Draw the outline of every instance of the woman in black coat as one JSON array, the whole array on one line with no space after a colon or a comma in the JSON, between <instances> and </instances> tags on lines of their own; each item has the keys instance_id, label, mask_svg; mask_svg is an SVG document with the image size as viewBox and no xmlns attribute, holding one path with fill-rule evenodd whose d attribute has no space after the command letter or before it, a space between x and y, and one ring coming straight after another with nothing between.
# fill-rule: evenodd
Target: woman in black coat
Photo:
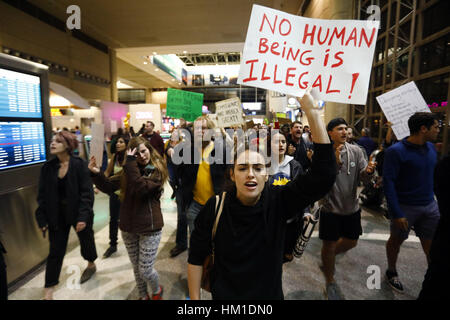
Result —
<instances>
[{"instance_id":1,"label":"woman in black coat","mask_svg":"<svg viewBox=\"0 0 450 320\"><path fill-rule=\"evenodd\" d=\"M219 221L214 240L214 265L211 278L211 291L213 299L252 299L283 299L282 282L282 266L286 225L286 221L308 205L324 196L332 187L336 178L336 168L333 150L324 124L312 98L308 93L299 101L308 118L313 135L315 149L311 169L304 175L299 175L286 185L274 187L268 184L268 173L264 157L256 150L238 150L234 160L234 164L229 173L233 186L231 191L220 197L219 203L223 203L223 211ZM216 216L216 200L213 196L206 204L195 220L195 226L190 241L190 248L188 262L188 282L190 297L194 301L200 298L200 290L204 259L212 252L212 230Z\"/></svg>"},{"instance_id":2,"label":"woman in black coat","mask_svg":"<svg viewBox=\"0 0 450 320\"><path fill-rule=\"evenodd\" d=\"M50 160L42 166L39 184L38 205L36 212L37 222L45 237L46 231L49 231L50 250L47 262L45 280L45 295L44 299L49 300L53 298L54 287L58 284L71 226L75 228L80 241L82 257L88 261L88 266L83 273L81 278L80 283L87 281L96 271L95 261L97 257L94 239L93 224L93 209L94 195L90 174L85 161L72 155L78 144L76 136L63 130L54 136L50 145L50 154L57 156Z\"/></svg>"}]
</instances>

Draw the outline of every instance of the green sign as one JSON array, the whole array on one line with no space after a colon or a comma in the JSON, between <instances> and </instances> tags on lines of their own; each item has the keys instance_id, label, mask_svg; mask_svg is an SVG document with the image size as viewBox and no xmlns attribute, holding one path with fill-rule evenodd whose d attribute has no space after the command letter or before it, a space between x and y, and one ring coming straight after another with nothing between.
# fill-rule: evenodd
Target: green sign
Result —
<instances>
[{"instance_id":1,"label":"green sign","mask_svg":"<svg viewBox=\"0 0 450 320\"><path fill-rule=\"evenodd\" d=\"M202 115L203 98L203 94L199 93L168 88L167 99L167 110L166 115L169 117L178 118L176 119L182 118L189 122L195 121L196 118Z\"/></svg>"}]
</instances>

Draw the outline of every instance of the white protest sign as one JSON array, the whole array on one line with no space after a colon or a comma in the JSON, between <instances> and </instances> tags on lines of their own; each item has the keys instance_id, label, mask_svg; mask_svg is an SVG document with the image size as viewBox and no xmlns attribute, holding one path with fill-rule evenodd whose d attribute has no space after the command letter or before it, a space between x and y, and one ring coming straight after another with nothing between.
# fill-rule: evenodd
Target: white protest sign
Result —
<instances>
[{"instance_id":1,"label":"white protest sign","mask_svg":"<svg viewBox=\"0 0 450 320\"><path fill-rule=\"evenodd\" d=\"M238 80L239 84L263 88L295 96L303 96L305 90L308 86L317 89L317 99L341 103L366 104L369 83L373 57L378 31L379 21L341 20L333 20L311 19L293 15L280 11L257 5L253 5Z\"/></svg>"},{"instance_id":2,"label":"white protest sign","mask_svg":"<svg viewBox=\"0 0 450 320\"><path fill-rule=\"evenodd\" d=\"M233 98L216 102L216 110L217 120L218 126L222 128L235 126L237 125L241 125L245 122L242 116L243 111L242 110L241 103L238 97Z\"/></svg>"},{"instance_id":3,"label":"white protest sign","mask_svg":"<svg viewBox=\"0 0 450 320\"><path fill-rule=\"evenodd\" d=\"M116 133L117 131L117 122L114 120L110 120L110 129L111 133Z\"/></svg>"},{"instance_id":4,"label":"white protest sign","mask_svg":"<svg viewBox=\"0 0 450 320\"><path fill-rule=\"evenodd\" d=\"M410 116L417 112L431 112L428 106L413 80L408 83L381 95L376 98L380 106L388 121L392 123L392 128L398 140L402 139L410 135L410 131L407 123Z\"/></svg>"},{"instance_id":5,"label":"white protest sign","mask_svg":"<svg viewBox=\"0 0 450 320\"><path fill-rule=\"evenodd\" d=\"M102 164L103 157L104 143L104 124L99 124L93 123L91 129L91 138L92 136L90 143L90 157L93 156L95 157L97 166L100 168Z\"/></svg>"}]
</instances>

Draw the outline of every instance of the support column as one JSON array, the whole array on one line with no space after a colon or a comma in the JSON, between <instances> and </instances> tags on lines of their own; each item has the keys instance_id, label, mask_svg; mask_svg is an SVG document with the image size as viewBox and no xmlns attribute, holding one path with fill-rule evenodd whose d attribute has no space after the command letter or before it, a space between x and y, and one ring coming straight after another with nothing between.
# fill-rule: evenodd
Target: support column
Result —
<instances>
[{"instance_id":1,"label":"support column","mask_svg":"<svg viewBox=\"0 0 450 320\"><path fill-rule=\"evenodd\" d=\"M110 48L109 51L110 69L111 93L110 98L112 102L118 102L118 98L117 79L117 61L116 50Z\"/></svg>"},{"instance_id":2,"label":"support column","mask_svg":"<svg viewBox=\"0 0 450 320\"><path fill-rule=\"evenodd\" d=\"M331 19L352 19L353 15L354 1L333 1L311 0L304 12L303 16L310 18ZM327 123L334 118L341 117L345 119L350 125L350 105L341 103L327 102L324 111L324 121Z\"/></svg>"}]
</instances>

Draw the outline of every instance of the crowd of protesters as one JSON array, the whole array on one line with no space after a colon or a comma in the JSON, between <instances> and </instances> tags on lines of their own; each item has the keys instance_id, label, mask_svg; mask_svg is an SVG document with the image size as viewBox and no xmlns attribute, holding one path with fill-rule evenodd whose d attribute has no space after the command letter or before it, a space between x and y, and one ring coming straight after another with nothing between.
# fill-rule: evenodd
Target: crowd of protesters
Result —
<instances>
[{"instance_id":1,"label":"crowd of protesters","mask_svg":"<svg viewBox=\"0 0 450 320\"><path fill-rule=\"evenodd\" d=\"M74 154L79 141L69 130L56 131L49 149L54 157L44 165L41 172L36 220L45 237L48 230L50 249L46 266L44 299L52 299L54 288L58 283L71 226L76 230L80 243L82 257L88 262L80 283L88 281L95 274L97 257L93 228L94 183L97 189L109 195L110 215L109 233L110 243L102 258L108 258L117 251L119 228L133 268L140 299L163 299L163 291L155 265L164 222L160 199L167 181L177 206L177 227L175 244L169 255L174 258L188 249L187 272L190 299L199 299L205 259L212 254L214 263L209 279L212 299L283 299L282 278L282 264L293 260L294 247L314 206L320 206L319 237L322 241L320 269L324 274L326 299L342 300L342 293L334 277L336 256L355 247L362 232L359 186L375 180L386 200L390 222L390 236L386 244L387 269L385 278L394 291L403 292L402 275L397 272L397 257L412 228L420 239L429 266L419 299L438 298L446 295L442 283L449 268L448 194L450 177L448 155L439 162L435 145L440 125L432 113L416 113L407 120L411 135L397 142L390 125L384 143L379 147L370 137L369 128L362 129L362 138L356 141L353 130L342 117L333 119L325 126L314 99L307 93L299 101L308 121L308 127L297 120L275 131L269 126L249 128L239 127L220 129L206 114L190 124L182 120L165 145L151 120L146 122L137 134L121 129L111 138L111 158L104 171L92 156L87 163ZM0 258L4 252L0 243ZM0 280L6 278L2 270Z\"/></svg>"}]
</instances>

